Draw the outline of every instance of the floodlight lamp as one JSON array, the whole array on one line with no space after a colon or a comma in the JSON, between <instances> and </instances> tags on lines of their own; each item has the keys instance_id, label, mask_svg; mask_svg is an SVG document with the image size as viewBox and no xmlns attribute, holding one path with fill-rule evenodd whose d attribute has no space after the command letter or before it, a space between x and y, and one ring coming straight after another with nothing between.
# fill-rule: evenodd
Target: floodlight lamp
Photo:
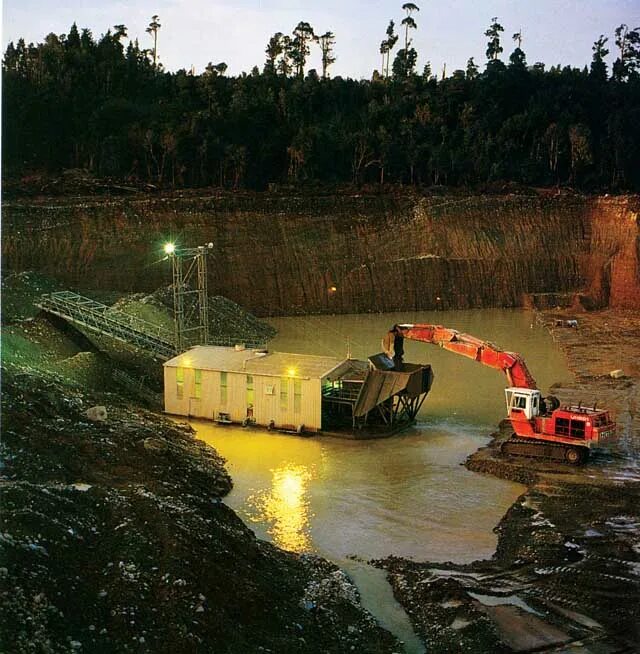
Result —
<instances>
[{"instance_id":1,"label":"floodlight lamp","mask_svg":"<svg viewBox=\"0 0 640 654\"><path fill-rule=\"evenodd\" d=\"M165 254L170 255L174 254L175 250L175 244L170 242L169 242L164 245L164 250Z\"/></svg>"},{"instance_id":2,"label":"floodlight lamp","mask_svg":"<svg viewBox=\"0 0 640 654\"><path fill-rule=\"evenodd\" d=\"M291 377L295 377L296 375L296 369L293 367L289 367L287 371L288 376Z\"/></svg>"}]
</instances>

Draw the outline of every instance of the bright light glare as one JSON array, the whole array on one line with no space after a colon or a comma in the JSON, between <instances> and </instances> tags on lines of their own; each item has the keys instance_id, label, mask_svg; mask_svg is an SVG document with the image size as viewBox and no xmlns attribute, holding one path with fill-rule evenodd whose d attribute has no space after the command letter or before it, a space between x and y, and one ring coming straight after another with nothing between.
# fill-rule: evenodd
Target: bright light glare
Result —
<instances>
[{"instance_id":1,"label":"bright light glare","mask_svg":"<svg viewBox=\"0 0 640 654\"><path fill-rule=\"evenodd\" d=\"M288 367L287 373L289 377L295 377L296 373L296 369L294 367L290 367L289 369Z\"/></svg>"},{"instance_id":2,"label":"bright light glare","mask_svg":"<svg viewBox=\"0 0 640 654\"><path fill-rule=\"evenodd\" d=\"M289 464L274 471L270 493L264 498L263 511L265 516L272 524L270 532L276 545L285 549L296 552L308 551L311 545L310 532L310 514L309 507L308 484L312 476L305 466Z\"/></svg>"},{"instance_id":3,"label":"bright light glare","mask_svg":"<svg viewBox=\"0 0 640 654\"><path fill-rule=\"evenodd\" d=\"M175 251L175 247L174 243L169 242L164 245L164 252L168 255L172 255Z\"/></svg>"}]
</instances>

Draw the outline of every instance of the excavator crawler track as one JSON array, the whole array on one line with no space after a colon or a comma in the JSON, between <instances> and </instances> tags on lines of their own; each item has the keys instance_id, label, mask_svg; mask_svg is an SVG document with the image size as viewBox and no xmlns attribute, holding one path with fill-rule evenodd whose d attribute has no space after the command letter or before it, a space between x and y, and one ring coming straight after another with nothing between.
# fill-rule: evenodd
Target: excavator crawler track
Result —
<instances>
[{"instance_id":1,"label":"excavator crawler track","mask_svg":"<svg viewBox=\"0 0 640 654\"><path fill-rule=\"evenodd\" d=\"M589 449L582 446L573 446L530 439L517 438L515 435L501 445L501 452L506 455L542 458L550 460L561 461L574 465L579 465L587 461L589 454Z\"/></svg>"}]
</instances>

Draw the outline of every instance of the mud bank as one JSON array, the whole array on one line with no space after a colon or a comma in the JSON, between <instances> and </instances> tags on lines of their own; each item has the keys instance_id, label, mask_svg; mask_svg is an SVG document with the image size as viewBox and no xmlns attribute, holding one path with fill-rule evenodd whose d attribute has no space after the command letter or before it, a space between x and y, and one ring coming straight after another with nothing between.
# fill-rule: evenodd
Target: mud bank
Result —
<instances>
[{"instance_id":1,"label":"mud bank","mask_svg":"<svg viewBox=\"0 0 640 654\"><path fill-rule=\"evenodd\" d=\"M73 288L148 292L168 283L169 272L160 252L162 243L170 238L184 244L214 243L209 264L209 292L222 294L260 315L279 315L520 306L528 294L583 292L589 306L640 307L639 224L640 197L590 197L544 193L521 196L453 196L423 197L408 192L395 194L329 194L323 195L223 194L112 198L44 198L37 201L12 201L3 205L3 258L5 269L20 270L32 269L54 276Z\"/></svg>"},{"instance_id":2,"label":"mud bank","mask_svg":"<svg viewBox=\"0 0 640 654\"><path fill-rule=\"evenodd\" d=\"M583 469L525 459L503 459L498 452L499 443L510 435L506 424L490 445L468 458L467 468L528 484L528 491L512 506L497 527L499 542L493 559L464 566L412 562L391 557L378 563L387 570L396 595L430 652L522 652L575 647L588 652L635 652L640 641L640 421L637 402L640 395L640 359L636 345L640 342L640 319L636 314L608 311L578 316L579 329L551 328L553 335L565 351L576 376L572 386L552 388L562 401L581 400L607 406L616 414L621 430L618 446L610 452L598 452ZM552 325L556 319L576 318L576 313L544 313L541 318ZM615 368L622 368L626 376L613 380L607 374Z\"/></svg>"},{"instance_id":3,"label":"mud bank","mask_svg":"<svg viewBox=\"0 0 640 654\"><path fill-rule=\"evenodd\" d=\"M113 391L112 364L98 353L79 350L77 343L40 318L3 328L2 397L2 430L0 480L3 525L0 537L0 650L8 652L240 652L393 652L399 647L394 637L382 630L361 606L357 590L341 570L321 558L290 554L259 540L223 501L233 484L218 453L195 437L190 428L178 426ZM94 405L106 406L106 420L92 421L85 412Z\"/></svg>"}]
</instances>

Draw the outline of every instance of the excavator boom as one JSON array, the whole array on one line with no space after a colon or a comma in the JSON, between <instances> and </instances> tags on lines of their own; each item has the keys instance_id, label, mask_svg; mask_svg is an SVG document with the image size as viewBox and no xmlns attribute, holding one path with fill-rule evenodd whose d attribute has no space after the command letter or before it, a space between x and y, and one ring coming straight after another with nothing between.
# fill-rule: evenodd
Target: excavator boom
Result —
<instances>
[{"instance_id":1,"label":"excavator boom","mask_svg":"<svg viewBox=\"0 0 640 654\"><path fill-rule=\"evenodd\" d=\"M393 360L396 367L401 370L405 338L417 341L438 345L442 348L464 356L505 373L510 387L505 389L508 416L513 430L512 436L501 444L502 453L528 456L536 456L565 461L572 464L584 462L588 456L590 448L615 437L616 425L611 419L607 411L593 407L571 406L560 407L560 403L553 395L543 398L522 357L516 353L504 351L491 343L453 329L431 324L395 324L383 339L383 350Z\"/></svg>"},{"instance_id":2,"label":"excavator boom","mask_svg":"<svg viewBox=\"0 0 640 654\"><path fill-rule=\"evenodd\" d=\"M402 350L402 345L397 343L397 338L404 338L438 345L443 348L462 355L495 369L502 370L506 375L510 386L531 389L537 389L535 380L528 369L524 360L519 354L502 350L488 341L483 341L473 336L440 325L422 324L396 324L384 340L384 350L390 355L391 345L396 340L394 351L398 353L398 344Z\"/></svg>"}]
</instances>

